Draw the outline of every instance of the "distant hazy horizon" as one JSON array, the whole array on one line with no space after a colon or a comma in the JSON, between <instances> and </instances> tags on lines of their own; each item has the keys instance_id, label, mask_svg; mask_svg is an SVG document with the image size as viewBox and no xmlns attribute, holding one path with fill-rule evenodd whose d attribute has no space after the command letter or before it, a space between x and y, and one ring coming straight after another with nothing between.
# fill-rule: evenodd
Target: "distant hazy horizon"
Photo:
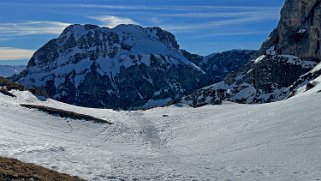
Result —
<instances>
[{"instance_id":1,"label":"distant hazy horizon","mask_svg":"<svg viewBox=\"0 0 321 181\"><path fill-rule=\"evenodd\" d=\"M29 60L0 60L0 65L11 65L16 66L23 65L27 65L27 64Z\"/></svg>"}]
</instances>

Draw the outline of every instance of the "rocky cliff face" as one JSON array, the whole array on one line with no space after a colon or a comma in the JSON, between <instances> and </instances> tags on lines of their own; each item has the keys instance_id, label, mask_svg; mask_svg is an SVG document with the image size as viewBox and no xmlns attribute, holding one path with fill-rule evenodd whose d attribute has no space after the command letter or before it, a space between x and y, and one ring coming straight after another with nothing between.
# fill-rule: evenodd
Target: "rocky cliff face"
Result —
<instances>
[{"instance_id":1,"label":"rocky cliff face","mask_svg":"<svg viewBox=\"0 0 321 181\"><path fill-rule=\"evenodd\" d=\"M286 0L284 7L281 13L281 19L276 29L271 34L268 40L264 42L261 49L257 52L256 57L237 72L228 74L224 81L201 89L188 96L187 96L177 102L188 104L195 107L207 104L218 104L225 100L241 103L265 103L285 99L294 95L300 90L305 90L308 84L319 76L318 71L310 72L321 60L320 48L321 8L321 1L313 0Z\"/></svg>"},{"instance_id":2,"label":"rocky cliff face","mask_svg":"<svg viewBox=\"0 0 321 181\"><path fill-rule=\"evenodd\" d=\"M222 81L226 76L229 73L238 71L241 67L248 63L255 54L257 52L253 50L235 50L227 51L219 53L214 53L210 55L206 56L200 56L196 54L192 54L184 50L182 50L183 55L192 62L199 67L207 74L205 78L208 85Z\"/></svg>"},{"instance_id":3,"label":"rocky cliff face","mask_svg":"<svg viewBox=\"0 0 321 181\"><path fill-rule=\"evenodd\" d=\"M260 55L265 53L268 49L273 47L278 54L288 54L292 55L308 60L315 59L320 60L321 54L320 48L321 32L321 1L317 0L286 0L285 4L281 12L281 19L277 27L271 34L269 38L263 45L259 53Z\"/></svg>"},{"instance_id":4,"label":"rocky cliff face","mask_svg":"<svg viewBox=\"0 0 321 181\"><path fill-rule=\"evenodd\" d=\"M256 52L257 51L249 50L230 50L232 51L227 51L219 53L215 53L205 57L199 61L194 63L207 73L208 77L208 83L216 83L222 81L226 76L228 74L232 72L238 71L242 66L248 63Z\"/></svg>"},{"instance_id":5,"label":"rocky cliff face","mask_svg":"<svg viewBox=\"0 0 321 181\"><path fill-rule=\"evenodd\" d=\"M92 25L71 25L65 29L59 37L50 41L36 52L28 63L27 70L20 81L24 85L31 87L44 87L47 91L50 97L64 102L82 106L121 109L146 108L164 104L173 99L189 93L203 85L206 85L202 81L207 74L183 56L175 39L174 35L159 28L144 28L134 25L120 25L112 29L99 27Z\"/></svg>"}]
</instances>

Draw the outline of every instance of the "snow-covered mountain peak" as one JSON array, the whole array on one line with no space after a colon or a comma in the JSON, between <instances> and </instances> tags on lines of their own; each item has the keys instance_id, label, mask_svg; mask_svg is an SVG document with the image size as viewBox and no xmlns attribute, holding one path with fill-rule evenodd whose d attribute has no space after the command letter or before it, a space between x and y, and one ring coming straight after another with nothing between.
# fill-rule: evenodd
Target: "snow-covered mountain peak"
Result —
<instances>
[{"instance_id":1,"label":"snow-covered mountain peak","mask_svg":"<svg viewBox=\"0 0 321 181\"><path fill-rule=\"evenodd\" d=\"M73 36L77 37L81 37L82 36L86 33L91 30L99 29L101 27L94 25L87 24L85 25L78 24L74 24L72 25L71 25L65 28L61 35L62 36L64 37L73 35Z\"/></svg>"},{"instance_id":2,"label":"snow-covered mountain peak","mask_svg":"<svg viewBox=\"0 0 321 181\"><path fill-rule=\"evenodd\" d=\"M34 53L28 64L27 71L20 82L25 85L31 87L45 87L51 97L66 102L84 106L116 108L142 107L146 104L150 106L152 102L167 102L172 99L199 88L204 85L201 81L204 80L205 72L186 58L180 50L174 35L157 27L144 28L137 25L120 25L113 28L100 27L95 25L82 25L77 24L68 26L59 37L50 41Z\"/></svg>"},{"instance_id":3,"label":"snow-covered mountain peak","mask_svg":"<svg viewBox=\"0 0 321 181\"><path fill-rule=\"evenodd\" d=\"M170 55L171 58L163 57L160 61L167 63L177 64L181 62L197 68L182 55L178 49L179 47L175 39L175 36L157 27L146 28L136 25L119 25L112 29L104 27L100 27L95 25L82 25L77 24L68 26L58 38L50 41L44 46L37 51L28 64L28 68L33 70L33 66L39 69L36 65L46 63L47 66L63 66L67 64L75 64L79 63L79 57L86 54L85 58L95 62L96 64L100 64L98 59L106 59L106 58L122 60L126 59L131 60L126 63L133 64L133 62L138 62L148 64L148 61L142 59L148 57L152 54L156 56L165 55ZM140 55L137 61L136 55ZM40 69L41 69L45 66L41 66Z\"/></svg>"},{"instance_id":4,"label":"snow-covered mountain peak","mask_svg":"<svg viewBox=\"0 0 321 181\"><path fill-rule=\"evenodd\" d=\"M96 25L91 25L87 24L85 25L75 24L67 27L59 37L58 39L63 40L68 39L72 39L76 41L91 40L90 38L103 41L105 37L112 35L118 35L119 38L113 39L115 41L113 43L125 42L129 44L132 42L136 42L138 46L142 47L142 49L146 49L150 50L150 47L148 43L153 42L155 48L152 50L156 51L156 47L160 47L165 46L170 49L179 49L179 46L176 40L174 35L158 27L147 27L145 28L138 25L130 24L122 24L117 26L113 28L104 27L100 27ZM66 43L66 41L58 41L62 43ZM144 40L139 43L137 41L139 40ZM165 48L160 48L163 50Z\"/></svg>"}]
</instances>

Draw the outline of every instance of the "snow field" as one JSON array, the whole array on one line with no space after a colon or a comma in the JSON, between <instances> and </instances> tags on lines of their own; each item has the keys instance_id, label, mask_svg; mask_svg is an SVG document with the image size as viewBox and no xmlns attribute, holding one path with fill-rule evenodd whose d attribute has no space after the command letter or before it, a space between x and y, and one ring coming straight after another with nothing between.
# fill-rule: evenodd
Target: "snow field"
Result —
<instances>
[{"instance_id":1,"label":"snow field","mask_svg":"<svg viewBox=\"0 0 321 181\"><path fill-rule=\"evenodd\" d=\"M189 107L167 107L157 108L145 111L119 111L83 108L65 104L49 99L45 101L40 101L28 92L13 91L17 98L11 98L0 94L0 156L14 157L23 161L35 163L58 171L76 175L89 180L110 180L117 179L136 180L257 180L316 180L321 179L321 127L320 116L321 95L313 89L287 100L268 104L256 105L242 105L227 102L219 106L206 106L194 109ZM44 105L86 114L111 121L113 125L96 124L79 120L66 119L53 116L34 110L20 107L20 103Z\"/></svg>"}]
</instances>

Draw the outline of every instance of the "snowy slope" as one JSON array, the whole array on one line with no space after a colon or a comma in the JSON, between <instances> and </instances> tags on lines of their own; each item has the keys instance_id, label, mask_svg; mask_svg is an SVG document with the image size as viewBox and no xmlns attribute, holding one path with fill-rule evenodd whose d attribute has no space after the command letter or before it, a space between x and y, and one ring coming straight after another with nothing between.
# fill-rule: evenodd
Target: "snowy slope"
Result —
<instances>
[{"instance_id":1,"label":"snowy slope","mask_svg":"<svg viewBox=\"0 0 321 181\"><path fill-rule=\"evenodd\" d=\"M312 70L305 74L300 77L293 85L288 88L288 91L291 91L289 97L298 96L302 94L313 93L321 90L321 63L319 63L319 64L312 69Z\"/></svg>"},{"instance_id":2,"label":"snowy slope","mask_svg":"<svg viewBox=\"0 0 321 181\"><path fill-rule=\"evenodd\" d=\"M77 107L65 104L52 100L40 101L27 92L12 92L19 97L11 98L0 94L0 156L7 156L17 158L29 162L33 162L49 168L79 176L89 180L135 179L172 180L277 180L314 180L321 179L321 159L320 155L321 143L321 112L319 108L321 104L321 93L316 93L320 87L316 87L307 92L287 100L268 104L254 105L243 105L227 102L219 106L206 106L195 109L188 107L171 107L157 108L146 111L117 111ZM84 113L108 120L114 123L110 126L75 120L68 120L51 116L41 112L20 107L18 103L39 104Z\"/></svg>"}]
</instances>

